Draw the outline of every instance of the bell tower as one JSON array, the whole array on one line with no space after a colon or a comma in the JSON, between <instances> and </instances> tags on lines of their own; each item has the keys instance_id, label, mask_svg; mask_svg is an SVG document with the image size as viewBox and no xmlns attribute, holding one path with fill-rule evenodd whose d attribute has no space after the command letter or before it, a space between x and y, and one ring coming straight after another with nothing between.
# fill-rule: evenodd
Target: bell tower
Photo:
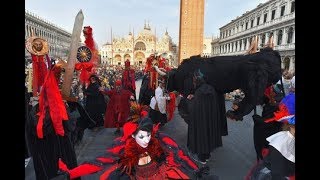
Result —
<instances>
[{"instance_id":1,"label":"bell tower","mask_svg":"<svg viewBox=\"0 0 320 180\"><path fill-rule=\"evenodd\" d=\"M180 64L182 60L191 57L189 56L199 55L203 52L203 44L204 22L204 0L180 0L180 14L179 37L179 54L178 59Z\"/></svg>"}]
</instances>

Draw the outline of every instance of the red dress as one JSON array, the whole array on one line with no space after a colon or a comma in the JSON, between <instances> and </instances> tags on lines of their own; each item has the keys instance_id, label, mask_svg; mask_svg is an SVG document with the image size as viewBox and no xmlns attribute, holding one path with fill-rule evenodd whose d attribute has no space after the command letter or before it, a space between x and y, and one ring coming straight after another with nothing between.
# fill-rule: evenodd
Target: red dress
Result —
<instances>
[{"instance_id":1,"label":"red dress","mask_svg":"<svg viewBox=\"0 0 320 180\"><path fill-rule=\"evenodd\" d=\"M122 77L122 81L124 89L130 90L131 92L135 92L136 87L135 84L135 71L132 69L125 69L123 72Z\"/></svg>"},{"instance_id":2,"label":"red dress","mask_svg":"<svg viewBox=\"0 0 320 180\"><path fill-rule=\"evenodd\" d=\"M110 98L106 111L104 121L104 126L105 128L109 128L122 127L124 123L125 123L129 116L130 110L130 96L133 95L129 90L121 89L119 93L115 90L116 89L104 92L101 93L107 94Z\"/></svg>"},{"instance_id":3,"label":"red dress","mask_svg":"<svg viewBox=\"0 0 320 180\"><path fill-rule=\"evenodd\" d=\"M113 179L120 179L122 178L136 180L153 179L153 180L176 179L197 179L201 173L203 168L199 168L186 154L176 143L175 141L165 134L160 133L156 135L154 133L148 146L145 150L135 143L135 139L129 137L125 142L121 141L121 138L116 138L114 142L115 146L108 148L105 154L97 157L94 161L86 162L73 169L69 170L61 160L59 163L59 167L60 169L69 173L71 179L99 172L101 173L100 180ZM139 157L143 152L147 152L151 159L150 163L143 165L138 165ZM210 179L217 179L212 176Z\"/></svg>"}]
</instances>

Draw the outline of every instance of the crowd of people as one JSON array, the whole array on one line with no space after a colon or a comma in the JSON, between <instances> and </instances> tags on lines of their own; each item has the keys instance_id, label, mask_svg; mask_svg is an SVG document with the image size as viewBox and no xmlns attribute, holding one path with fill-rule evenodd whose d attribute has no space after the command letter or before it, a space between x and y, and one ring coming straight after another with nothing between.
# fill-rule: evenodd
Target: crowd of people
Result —
<instances>
[{"instance_id":1,"label":"crowd of people","mask_svg":"<svg viewBox=\"0 0 320 180\"><path fill-rule=\"evenodd\" d=\"M53 62L34 66L33 73L37 74L33 80L30 92L30 77L27 73L26 94L26 157L32 157L37 180L48 180L54 178L62 178L79 179L84 176L99 172L102 173L100 179L215 179L216 175L208 174L209 170L207 164L214 149L222 146L222 136L228 135L227 118L234 120L240 120L227 115L224 104L226 95L219 89L213 87L209 80L210 73L198 68L191 72L187 72L190 76L183 84L183 91L170 91L168 87L172 80L167 75L172 69L165 58L160 55L153 54L146 59L145 69L140 72L134 67L130 65L130 60L125 60L125 66L112 69L102 66L94 67L88 78L83 81L78 81L79 73L75 73L69 96L63 95L60 90L63 73L63 67ZM257 101L263 108L262 116L254 112L252 118L254 122L253 132L257 161L246 177L249 180L294 178L295 166L295 93L295 78L293 72L283 71L283 78L277 83L271 84L264 90L263 101ZM115 128L115 138L112 147L108 147L104 154L89 162L78 164L76 159L75 146L80 143L85 129L97 131L106 128ZM177 104L175 99L178 95L181 99L178 108L180 115L188 125L186 149L182 148L174 139L161 132L161 128L171 121ZM238 111L246 94L240 89L236 89L234 94L233 110ZM32 51L40 51L32 55L35 57L41 56L45 63L45 53L39 48ZM136 92L136 80L141 78L142 82L140 92ZM175 74L174 79L179 81L179 74ZM140 93L138 100L136 94Z\"/></svg>"}]
</instances>

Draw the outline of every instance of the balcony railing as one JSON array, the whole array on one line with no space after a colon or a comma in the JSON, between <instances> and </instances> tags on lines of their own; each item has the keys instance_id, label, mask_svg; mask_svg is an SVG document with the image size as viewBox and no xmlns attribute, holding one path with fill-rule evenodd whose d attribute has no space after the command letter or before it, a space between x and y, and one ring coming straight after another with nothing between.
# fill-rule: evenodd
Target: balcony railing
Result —
<instances>
[{"instance_id":1,"label":"balcony railing","mask_svg":"<svg viewBox=\"0 0 320 180\"><path fill-rule=\"evenodd\" d=\"M225 38L220 39L220 42L224 42L232 39L236 37L238 37L247 34L253 34L253 32L255 32L259 30L264 29L271 26L287 21L294 19L295 19L295 13L291 13L275 19L262 24L258 26L253 27L247 30L245 30L241 32L234 34Z\"/></svg>"},{"instance_id":2,"label":"balcony railing","mask_svg":"<svg viewBox=\"0 0 320 180\"><path fill-rule=\"evenodd\" d=\"M274 49L279 51L288 50L295 50L295 43L290 43L292 44L287 44L275 46Z\"/></svg>"},{"instance_id":3,"label":"balcony railing","mask_svg":"<svg viewBox=\"0 0 320 180\"><path fill-rule=\"evenodd\" d=\"M290 43L292 44L276 45L274 48L274 50L280 51L291 50L295 50L295 43ZM225 53L215 54L215 56L227 56L240 55L244 55L247 51L248 50L244 50L240 51L232 52Z\"/></svg>"}]
</instances>

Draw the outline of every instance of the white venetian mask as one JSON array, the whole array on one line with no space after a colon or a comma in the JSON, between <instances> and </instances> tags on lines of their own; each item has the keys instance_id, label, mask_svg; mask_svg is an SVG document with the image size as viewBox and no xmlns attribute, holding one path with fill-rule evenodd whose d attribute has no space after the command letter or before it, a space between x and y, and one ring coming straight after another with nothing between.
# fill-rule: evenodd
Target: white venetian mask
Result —
<instances>
[{"instance_id":1,"label":"white venetian mask","mask_svg":"<svg viewBox=\"0 0 320 180\"><path fill-rule=\"evenodd\" d=\"M136 136L132 135L133 139L134 137L137 143L138 144L142 147L145 148L147 147L150 141L151 137L151 132L143 131L144 130L139 130L137 134L135 135Z\"/></svg>"}]
</instances>

